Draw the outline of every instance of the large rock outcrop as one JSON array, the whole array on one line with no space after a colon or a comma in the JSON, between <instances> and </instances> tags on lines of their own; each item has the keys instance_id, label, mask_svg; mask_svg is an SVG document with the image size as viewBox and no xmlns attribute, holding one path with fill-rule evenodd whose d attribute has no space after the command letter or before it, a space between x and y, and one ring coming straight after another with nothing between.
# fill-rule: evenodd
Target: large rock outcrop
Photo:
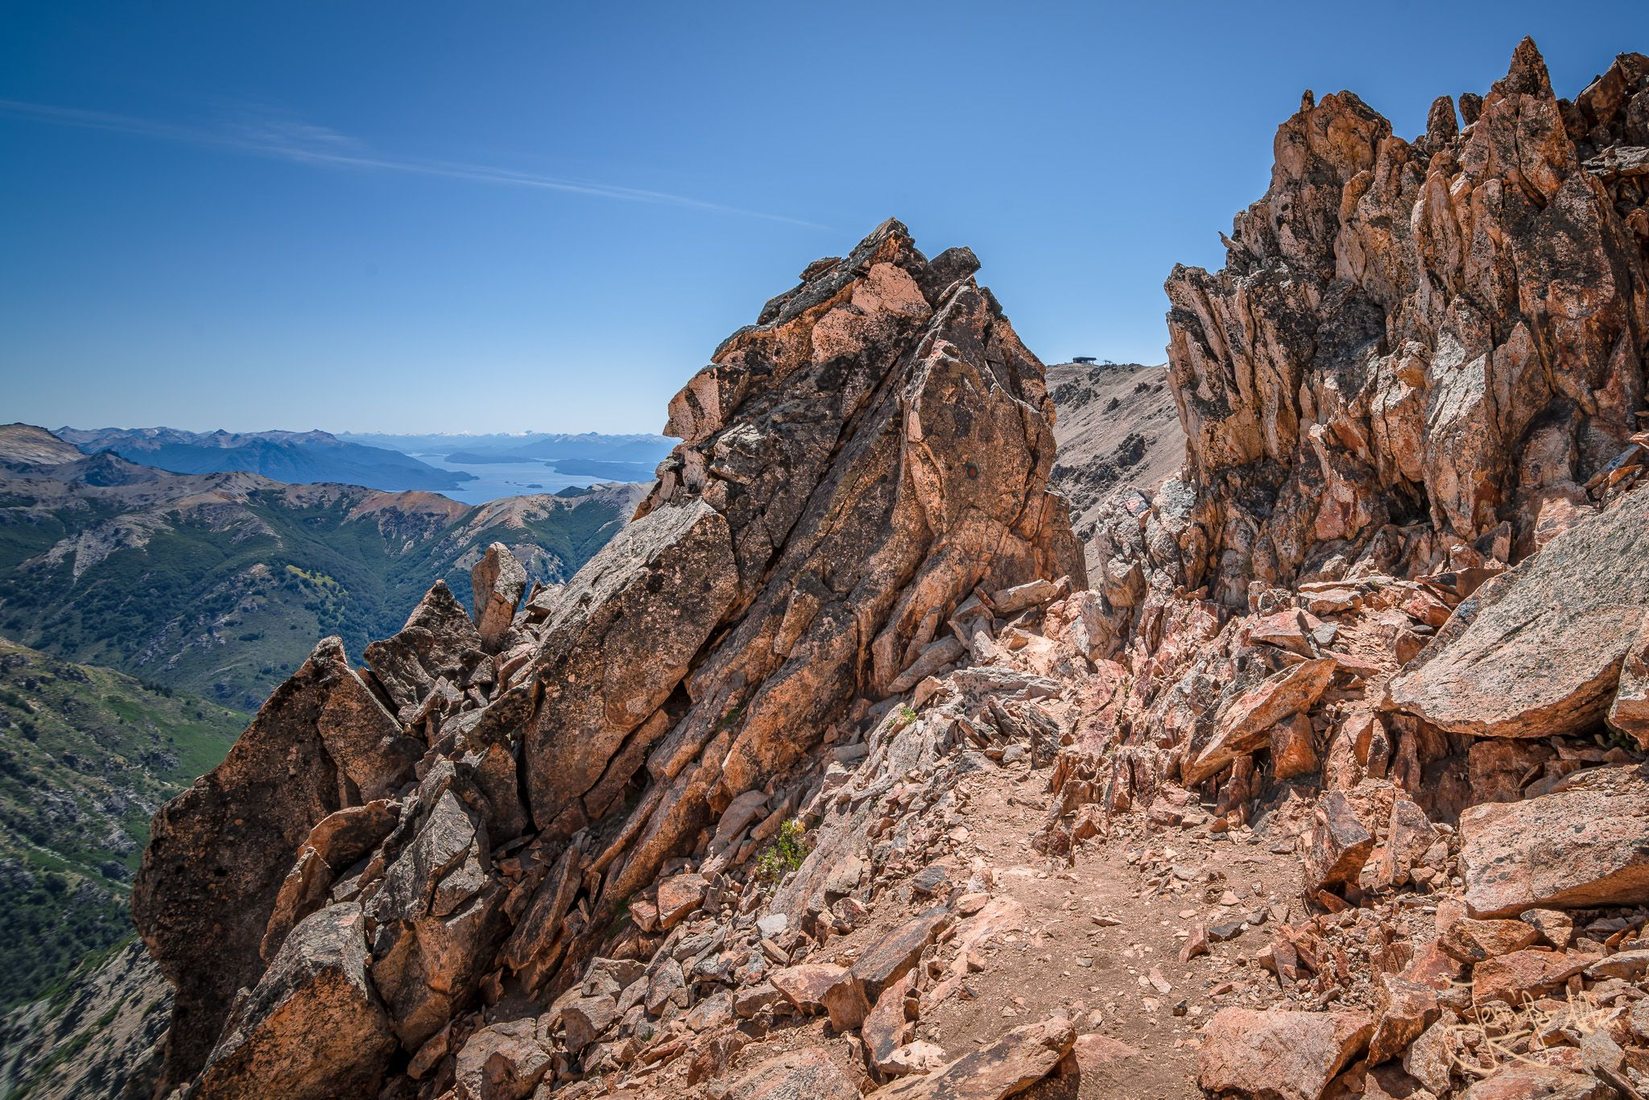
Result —
<instances>
[{"instance_id":1,"label":"large rock outcrop","mask_svg":"<svg viewBox=\"0 0 1649 1100\"><path fill-rule=\"evenodd\" d=\"M147 945L178 988L167 1075L203 1096L240 1095L333 1074L338 1095L376 1095L388 1064L422 1076L456 1048L454 1020L484 996L548 1005L630 914L644 926L672 918L677 894L699 902L720 870L778 828L797 767L826 742L855 736L887 714L913 666L930 673L991 647L991 593L1023 606L1053 598L1057 578L1084 580L1064 501L1046 490L1055 450L1041 364L1022 345L964 249L924 258L900 223L886 222L845 258L815 262L796 289L769 302L756 324L732 335L671 405L669 431L683 438L633 522L560 591L537 590L507 624L521 582L502 547L491 548L476 578L480 631L438 584L397 636L369 647L359 674L330 641L265 706L224 764L160 812L136 888L136 915ZM578 1003L556 1018L597 1034L615 1011L600 977L587 977ZM338 1043L291 1044L288 1020L338 1020ZM705 868L649 889L658 876L704 860Z\"/></svg>"},{"instance_id":2,"label":"large rock outcrop","mask_svg":"<svg viewBox=\"0 0 1649 1100\"><path fill-rule=\"evenodd\" d=\"M1104 566L1096 580L1121 613L1138 606L1147 578L1156 587L1204 588L1224 608L1243 608L1251 582L1271 586L1373 573L1407 576L1525 556L1595 506L1589 491L1635 467L1649 328L1649 222L1641 170L1622 166L1642 144L1649 60L1627 53L1572 102L1556 98L1534 43L1522 42L1507 74L1488 95L1436 100L1425 135L1410 141L1394 136L1387 121L1348 91L1305 101L1276 134L1273 176L1266 196L1236 217L1222 271L1177 267L1168 280L1170 373L1189 445L1183 479L1158 493L1150 521L1124 516L1098 525Z\"/></svg>"}]
</instances>

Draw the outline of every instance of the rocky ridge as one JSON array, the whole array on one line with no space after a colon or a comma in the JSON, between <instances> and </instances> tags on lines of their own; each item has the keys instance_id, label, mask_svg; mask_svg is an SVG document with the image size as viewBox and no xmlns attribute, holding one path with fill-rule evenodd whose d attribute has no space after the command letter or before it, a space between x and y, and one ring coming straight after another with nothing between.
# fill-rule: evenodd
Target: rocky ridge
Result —
<instances>
[{"instance_id":1,"label":"rocky ridge","mask_svg":"<svg viewBox=\"0 0 1649 1100\"><path fill-rule=\"evenodd\" d=\"M273 696L223 764L159 813L134 895L134 913L151 953L178 989L167 1048L167 1078L201 1096L265 1094L278 1073L284 1095L433 1095L453 1087L499 1096L585 1076L612 1056L602 1041L621 1016L631 1037L678 1003L666 984L654 994L635 984L650 960L690 988L675 962L682 919L698 908L751 909L760 898L751 859L819 788L830 760L855 760L870 731L897 728L896 704L923 678L991 647L996 618L1039 606L1084 578L1062 500L1045 491L1054 451L1041 365L1023 348L963 249L926 260L898 222L885 223L848 256L810 265L799 287L767 304L757 324L732 335L670 406L670 431L683 439L631 523L563 588L536 590L507 627L490 615L520 602L526 577L499 545L475 572L483 635L442 583L430 591L397 636L370 646L358 671L331 639ZM544 1055L499 1072L513 1083L488 1093L499 1044L516 1052L524 1042ZM787 922L799 928L822 892L789 884ZM896 980L909 964L892 958L872 989ZM1067 1041L1057 1027L1044 1037L1057 1062Z\"/></svg>"},{"instance_id":2,"label":"rocky ridge","mask_svg":"<svg viewBox=\"0 0 1649 1100\"><path fill-rule=\"evenodd\" d=\"M1644 760L1647 484L1639 484L1646 325L1642 158L1649 61L1628 53L1571 103L1556 98L1531 42L1490 95L1439 103L1425 137L1407 144L1349 92L1310 101L1281 130L1271 193L1238 219L1226 270L1171 278L1170 386L1189 442L1182 476L1118 495L1097 514L1088 578L1056 497L1043 375L957 249L927 261L891 222L845 259L821 261L725 345L670 406L679 447L630 527L561 590L535 592L493 644L440 585L357 670L328 642L266 706L225 765L161 813L136 906L152 954L178 986L166 1074L189 1095L324 1095L500 1097L1155 1097L1640 1097L1649 1086L1649 779ZM476 570L477 607L517 604L520 579L499 548Z\"/></svg>"},{"instance_id":3,"label":"rocky ridge","mask_svg":"<svg viewBox=\"0 0 1649 1100\"><path fill-rule=\"evenodd\" d=\"M1200 1085L1212 1093L1259 1097L1640 1096L1649 1066L1643 959L1646 892L1641 638L1649 600L1644 382L1649 339L1649 219L1641 175L1622 170L1649 136L1649 58L1626 53L1572 101L1557 99L1534 43L1525 40L1489 95L1437 100L1425 136L1408 143L1351 93L1312 98L1279 131L1271 190L1236 219L1222 272L1178 268L1169 279L1170 373L1188 441L1186 469L1155 491L1122 496L1098 522L1092 577L1121 681L1112 713L1060 751L1042 845L1056 854L1151 823L1186 833L1195 845L1262 845L1279 857L1297 852L1300 888L1294 907L1185 930L1184 963L1222 967L1218 942L1272 920L1268 944L1235 960L1270 971L1270 982L1223 981L1198 1040Z\"/></svg>"}]
</instances>

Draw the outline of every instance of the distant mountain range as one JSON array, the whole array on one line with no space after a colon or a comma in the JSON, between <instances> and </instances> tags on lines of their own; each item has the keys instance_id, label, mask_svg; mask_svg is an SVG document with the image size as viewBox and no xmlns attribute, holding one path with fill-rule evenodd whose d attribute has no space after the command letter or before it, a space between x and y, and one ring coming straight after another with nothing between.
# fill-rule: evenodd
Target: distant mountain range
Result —
<instances>
[{"instance_id":1,"label":"distant mountain range","mask_svg":"<svg viewBox=\"0 0 1649 1100\"><path fill-rule=\"evenodd\" d=\"M338 439L415 455L438 455L455 464L536 461L585 460L637 464L647 467L649 480L653 468L667 456L677 441L666 436L651 434L628 434L610 435L595 433L571 434L442 434L412 435L340 433Z\"/></svg>"},{"instance_id":2,"label":"distant mountain range","mask_svg":"<svg viewBox=\"0 0 1649 1100\"><path fill-rule=\"evenodd\" d=\"M88 455L108 450L127 460L174 473L191 474L245 472L292 484L336 483L360 485L386 491L456 489L475 475L439 469L396 449L351 442L322 431L234 433L223 431L199 433L164 427L135 429L79 429L64 427L54 433Z\"/></svg>"},{"instance_id":3,"label":"distant mountain range","mask_svg":"<svg viewBox=\"0 0 1649 1100\"><path fill-rule=\"evenodd\" d=\"M468 570L493 540L509 544L536 581L559 581L569 576L629 520L644 489L640 484L610 484L466 505L428 491L391 493L341 484L291 485L249 472L175 473L133 462L108 449L90 455L40 427L0 426L0 634L60 658L95 663L246 711L256 706L307 654L317 637L338 633L356 655L368 640L393 633L427 586L442 577L465 602L469 600Z\"/></svg>"}]
</instances>

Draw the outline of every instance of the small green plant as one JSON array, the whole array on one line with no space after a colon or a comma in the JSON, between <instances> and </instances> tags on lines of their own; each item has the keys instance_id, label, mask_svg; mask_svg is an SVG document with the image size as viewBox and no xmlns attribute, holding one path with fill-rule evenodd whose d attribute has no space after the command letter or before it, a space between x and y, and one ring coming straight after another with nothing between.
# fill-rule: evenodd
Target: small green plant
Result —
<instances>
[{"instance_id":1,"label":"small green plant","mask_svg":"<svg viewBox=\"0 0 1649 1100\"><path fill-rule=\"evenodd\" d=\"M799 869L807 854L806 827L801 820L793 818L782 823L774 840L757 856L756 875L763 884L770 887L778 884L787 875Z\"/></svg>"},{"instance_id":2,"label":"small green plant","mask_svg":"<svg viewBox=\"0 0 1649 1100\"><path fill-rule=\"evenodd\" d=\"M898 723L901 727L910 725L916 721L917 717L917 713L912 707L907 704L901 704L895 711Z\"/></svg>"}]
</instances>

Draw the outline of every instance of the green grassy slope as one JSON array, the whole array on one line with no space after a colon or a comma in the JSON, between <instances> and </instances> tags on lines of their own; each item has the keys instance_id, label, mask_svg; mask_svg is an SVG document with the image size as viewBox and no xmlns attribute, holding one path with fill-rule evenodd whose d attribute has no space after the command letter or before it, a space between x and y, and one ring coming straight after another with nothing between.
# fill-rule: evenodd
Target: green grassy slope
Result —
<instances>
[{"instance_id":1,"label":"green grassy slope","mask_svg":"<svg viewBox=\"0 0 1649 1100\"><path fill-rule=\"evenodd\" d=\"M7 914L8 934L0 940L0 1009L37 995L90 953L107 948L132 933L126 906L131 882L147 840L150 818L160 804L219 762L248 718L243 714L102 668L65 662L0 638L0 912Z\"/></svg>"},{"instance_id":2,"label":"green grassy slope","mask_svg":"<svg viewBox=\"0 0 1649 1100\"><path fill-rule=\"evenodd\" d=\"M75 578L71 557L49 566L37 562L54 545L105 518L86 508L7 513L0 500L0 633L57 656L112 667L243 710L252 711L324 635L338 634L357 656L369 641L394 633L434 579L444 578L461 599L468 601L468 565L491 540L536 542L551 565L545 579L565 579L614 534L621 518L612 504L592 499L513 527L475 527L467 516L454 523L433 514L356 515L351 497L304 503L278 491L253 492L230 522L207 510L175 511L141 546L118 548Z\"/></svg>"}]
</instances>

